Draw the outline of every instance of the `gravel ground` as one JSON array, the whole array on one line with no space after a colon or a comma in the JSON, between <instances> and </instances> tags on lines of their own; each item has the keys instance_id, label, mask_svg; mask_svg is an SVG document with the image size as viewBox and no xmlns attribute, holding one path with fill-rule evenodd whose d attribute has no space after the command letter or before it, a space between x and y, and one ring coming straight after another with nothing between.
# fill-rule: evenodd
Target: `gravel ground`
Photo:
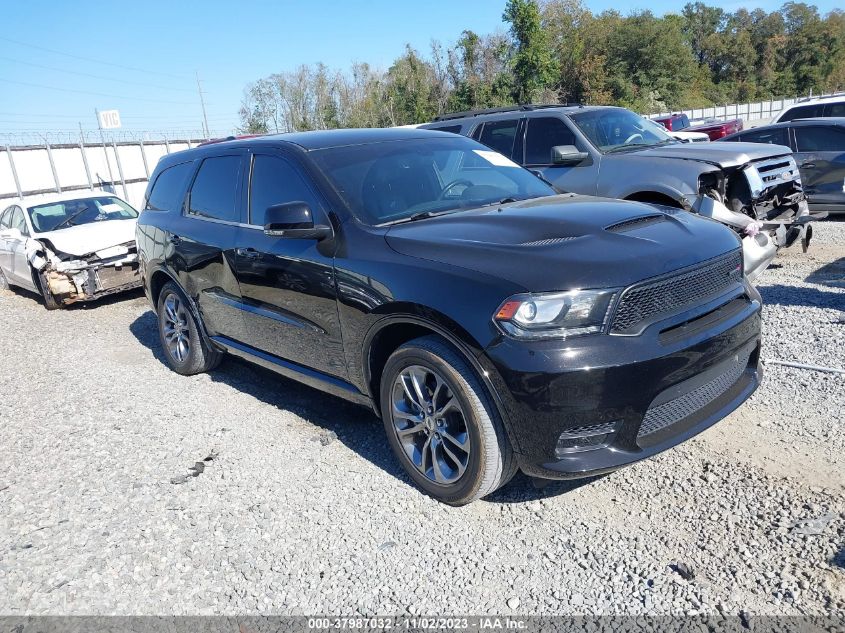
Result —
<instances>
[{"instance_id":1,"label":"gravel ground","mask_svg":"<svg viewBox=\"0 0 845 633\"><path fill-rule=\"evenodd\" d=\"M0 614L416 614L451 613L634 614L845 614L845 434L845 376L768 365L764 385L740 411L693 440L658 457L601 478L539 487L522 475L492 497L456 510L417 493L391 456L379 422L369 412L232 359L211 374L184 378L164 367L152 312L139 294L49 314L31 294L2 291L0 305ZM809 258L791 248L760 281L765 300L765 358L841 367L845 364L845 324L839 321L845 306L845 220L819 223Z\"/></svg>"}]
</instances>

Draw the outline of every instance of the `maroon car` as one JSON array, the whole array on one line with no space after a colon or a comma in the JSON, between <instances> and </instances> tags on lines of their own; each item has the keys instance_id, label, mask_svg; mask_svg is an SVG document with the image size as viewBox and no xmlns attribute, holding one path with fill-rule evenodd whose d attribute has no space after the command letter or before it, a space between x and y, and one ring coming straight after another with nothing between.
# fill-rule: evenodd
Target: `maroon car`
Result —
<instances>
[{"instance_id":1,"label":"maroon car","mask_svg":"<svg viewBox=\"0 0 845 633\"><path fill-rule=\"evenodd\" d=\"M676 113L670 115L653 119L655 121L661 124L669 131L680 131L699 132L706 133L712 141L719 139L736 132L742 131L744 127L741 119L737 119L722 121L714 118L701 121L692 125L687 115L680 113Z\"/></svg>"}]
</instances>

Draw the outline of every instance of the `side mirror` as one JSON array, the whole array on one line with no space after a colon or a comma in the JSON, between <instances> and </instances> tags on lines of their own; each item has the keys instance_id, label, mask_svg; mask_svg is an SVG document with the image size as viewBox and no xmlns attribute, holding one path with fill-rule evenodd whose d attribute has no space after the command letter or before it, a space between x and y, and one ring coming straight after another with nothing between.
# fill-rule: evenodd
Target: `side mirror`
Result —
<instances>
[{"instance_id":1,"label":"side mirror","mask_svg":"<svg viewBox=\"0 0 845 633\"><path fill-rule=\"evenodd\" d=\"M297 201L288 203L273 205L266 210L265 217L264 234L273 237L322 240L332 234L331 227L323 225L314 225L312 211L306 202Z\"/></svg>"},{"instance_id":2,"label":"side mirror","mask_svg":"<svg viewBox=\"0 0 845 633\"><path fill-rule=\"evenodd\" d=\"M552 146L551 153L551 162L555 165L575 165L583 161L589 157L589 153L579 151L576 146L571 145Z\"/></svg>"},{"instance_id":3,"label":"side mirror","mask_svg":"<svg viewBox=\"0 0 845 633\"><path fill-rule=\"evenodd\" d=\"M17 228L8 228L6 229L0 230L0 238L15 240L22 240L22 235L21 231Z\"/></svg>"}]
</instances>

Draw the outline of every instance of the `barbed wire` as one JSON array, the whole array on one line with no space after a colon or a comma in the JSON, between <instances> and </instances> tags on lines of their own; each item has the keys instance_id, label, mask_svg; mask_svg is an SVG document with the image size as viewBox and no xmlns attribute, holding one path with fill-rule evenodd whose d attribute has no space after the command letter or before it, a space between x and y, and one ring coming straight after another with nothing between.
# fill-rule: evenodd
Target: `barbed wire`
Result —
<instances>
[{"instance_id":1,"label":"barbed wire","mask_svg":"<svg viewBox=\"0 0 845 633\"><path fill-rule=\"evenodd\" d=\"M84 143L89 144L132 142L157 142L181 140L201 141L228 136L232 131L213 130L206 134L203 130L193 129L169 129L167 130L133 131L127 130L104 130L101 134L100 130L71 131L67 130L63 131L0 132L0 146L14 146L74 144Z\"/></svg>"}]
</instances>

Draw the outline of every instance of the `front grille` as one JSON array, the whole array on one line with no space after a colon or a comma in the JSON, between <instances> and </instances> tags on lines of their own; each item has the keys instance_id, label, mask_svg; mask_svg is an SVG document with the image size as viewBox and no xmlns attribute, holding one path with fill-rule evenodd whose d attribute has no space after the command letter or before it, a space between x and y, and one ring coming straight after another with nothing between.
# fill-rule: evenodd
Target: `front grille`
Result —
<instances>
[{"instance_id":1,"label":"front grille","mask_svg":"<svg viewBox=\"0 0 845 633\"><path fill-rule=\"evenodd\" d=\"M797 164L791 156L786 156L759 161L753 163L766 187L797 179L799 175Z\"/></svg>"},{"instance_id":2,"label":"front grille","mask_svg":"<svg viewBox=\"0 0 845 633\"><path fill-rule=\"evenodd\" d=\"M750 354L739 357L727 368L725 372L707 383L677 398L657 406L649 408L639 429L638 439L659 431L680 421L694 413L715 400L737 382L748 365Z\"/></svg>"},{"instance_id":3,"label":"front grille","mask_svg":"<svg viewBox=\"0 0 845 633\"><path fill-rule=\"evenodd\" d=\"M140 279L139 274L139 268L137 264L129 264L119 267L115 267L109 266L100 268L96 270L97 280L97 290L100 291L108 290L136 282Z\"/></svg>"},{"instance_id":4,"label":"front grille","mask_svg":"<svg viewBox=\"0 0 845 633\"><path fill-rule=\"evenodd\" d=\"M736 250L727 255L689 270L651 281L644 282L626 289L621 296L611 324L611 332L617 334L629 334L636 333L642 323L671 313L689 305L701 302L706 298L716 296L742 280L742 258L740 250Z\"/></svg>"}]
</instances>

